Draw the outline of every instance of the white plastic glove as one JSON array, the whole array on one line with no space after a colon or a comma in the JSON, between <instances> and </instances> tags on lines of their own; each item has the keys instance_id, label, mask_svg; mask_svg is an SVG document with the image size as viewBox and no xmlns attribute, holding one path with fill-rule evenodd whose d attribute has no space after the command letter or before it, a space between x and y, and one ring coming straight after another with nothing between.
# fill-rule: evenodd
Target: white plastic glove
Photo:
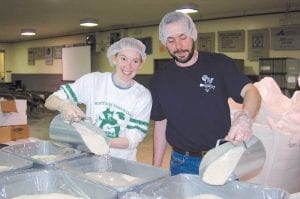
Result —
<instances>
[{"instance_id":1,"label":"white plastic glove","mask_svg":"<svg viewBox=\"0 0 300 199\"><path fill-rule=\"evenodd\" d=\"M58 111L62 114L65 120L75 122L79 122L85 115L83 111L73 103L69 100L63 100L58 107Z\"/></svg>"},{"instance_id":2,"label":"white plastic glove","mask_svg":"<svg viewBox=\"0 0 300 199\"><path fill-rule=\"evenodd\" d=\"M240 111L237 111L234 115L234 116L231 127L228 134L225 138L225 140L229 141L235 144L238 144L242 142L243 141L247 141L252 135L252 120L249 116L247 112L244 110Z\"/></svg>"}]
</instances>

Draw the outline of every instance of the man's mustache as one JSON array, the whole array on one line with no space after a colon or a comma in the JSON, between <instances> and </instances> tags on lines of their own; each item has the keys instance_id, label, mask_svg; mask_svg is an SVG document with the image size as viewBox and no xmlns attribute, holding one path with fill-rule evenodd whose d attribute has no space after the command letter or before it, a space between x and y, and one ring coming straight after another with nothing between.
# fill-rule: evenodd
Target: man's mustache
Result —
<instances>
[{"instance_id":1,"label":"man's mustache","mask_svg":"<svg viewBox=\"0 0 300 199\"><path fill-rule=\"evenodd\" d=\"M173 52L174 54L184 52L189 52L189 50L177 50Z\"/></svg>"}]
</instances>

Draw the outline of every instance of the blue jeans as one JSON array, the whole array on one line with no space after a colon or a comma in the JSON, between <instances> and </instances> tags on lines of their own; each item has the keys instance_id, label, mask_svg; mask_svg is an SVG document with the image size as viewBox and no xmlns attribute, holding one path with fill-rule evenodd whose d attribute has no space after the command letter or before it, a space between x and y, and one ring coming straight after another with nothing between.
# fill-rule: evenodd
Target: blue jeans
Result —
<instances>
[{"instance_id":1,"label":"blue jeans","mask_svg":"<svg viewBox=\"0 0 300 199\"><path fill-rule=\"evenodd\" d=\"M202 157L193 157L188 155L184 155L173 151L171 153L170 165L170 169L171 175L176 175L182 173L194 174L199 175L199 168Z\"/></svg>"}]
</instances>

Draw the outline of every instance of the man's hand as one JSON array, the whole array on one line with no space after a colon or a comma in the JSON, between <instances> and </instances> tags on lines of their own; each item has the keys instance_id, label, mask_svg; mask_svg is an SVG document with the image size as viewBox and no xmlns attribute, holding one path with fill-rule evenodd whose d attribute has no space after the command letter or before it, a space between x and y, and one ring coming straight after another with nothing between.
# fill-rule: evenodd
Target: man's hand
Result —
<instances>
[{"instance_id":1,"label":"man's hand","mask_svg":"<svg viewBox=\"0 0 300 199\"><path fill-rule=\"evenodd\" d=\"M252 120L249 116L245 110L241 110L243 111L237 111L234 115L233 122L228 134L225 138L225 140L232 142L232 143L237 144L241 143L243 141L247 141L252 135Z\"/></svg>"}]
</instances>

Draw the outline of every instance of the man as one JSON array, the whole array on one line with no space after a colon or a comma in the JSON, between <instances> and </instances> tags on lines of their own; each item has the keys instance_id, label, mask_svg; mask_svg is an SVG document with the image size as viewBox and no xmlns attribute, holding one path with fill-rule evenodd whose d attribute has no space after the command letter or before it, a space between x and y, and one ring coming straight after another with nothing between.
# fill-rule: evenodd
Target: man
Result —
<instances>
[{"instance_id":1,"label":"man","mask_svg":"<svg viewBox=\"0 0 300 199\"><path fill-rule=\"evenodd\" d=\"M170 164L171 175L182 173L198 174L201 160L204 153L215 146L217 139L223 138L236 144L249 139L251 136L251 123L259 109L261 99L258 91L251 82L238 68L232 59L222 54L202 52L195 51L195 43L197 39L197 31L195 25L192 20L188 15L178 12L171 12L164 16L159 26L159 36L160 40L166 47L169 53L173 59L162 69L156 73L151 81L150 88L153 100L151 119L155 121L154 132L154 145L153 166L161 166L167 144L168 143L172 146L172 150ZM243 110L236 113L231 126L230 111L228 101L230 97L237 102L243 103Z\"/></svg>"}]
</instances>

